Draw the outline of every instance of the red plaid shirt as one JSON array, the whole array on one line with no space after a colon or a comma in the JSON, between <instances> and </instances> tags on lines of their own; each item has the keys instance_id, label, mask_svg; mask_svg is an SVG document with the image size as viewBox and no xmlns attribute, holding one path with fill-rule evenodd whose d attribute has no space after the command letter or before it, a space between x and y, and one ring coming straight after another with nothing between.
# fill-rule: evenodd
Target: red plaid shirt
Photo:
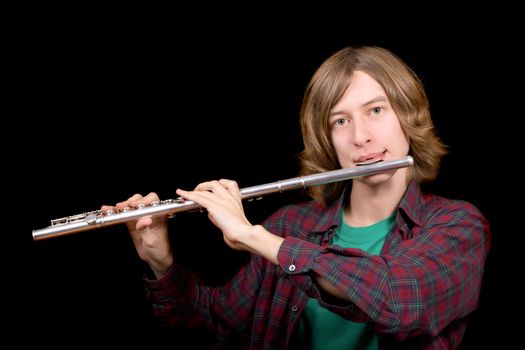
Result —
<instances>
[{"instance_id":1,"label":"red plaid shirt","mask_svg":"<svg viewBox=\"0 0 525 350\"><path fill-rule=\"evenodd\" d=\"M175 263L167 274L158 280L145 280L149 298L153 304L154 315L164 324L189 328L204 327L215 334L217 349L231 337L239 337L247 349L285 349L290 347L293 332L309 298L317 298L321 305L344 317L355 321L372 322L379 335L380 349L452 349L458 346L465 330L468 315L477 307L486 257L490 243L490 231L489 224L479 210L469 203L423 193L417 183L412 182L398 207L395 224L386 239L381 255L372 256L358 249L346 249L330 245L330 240L339 223L344 197L327 207L311 202L283 207L263 223L267 230L285 238L278 254L279 266L255 255L224 287L210 288L200 283L198 277ZM335 301L320 290L311 277L315 274L320 275L345 292L348 301Z\"/></svg>"}]
</instances>

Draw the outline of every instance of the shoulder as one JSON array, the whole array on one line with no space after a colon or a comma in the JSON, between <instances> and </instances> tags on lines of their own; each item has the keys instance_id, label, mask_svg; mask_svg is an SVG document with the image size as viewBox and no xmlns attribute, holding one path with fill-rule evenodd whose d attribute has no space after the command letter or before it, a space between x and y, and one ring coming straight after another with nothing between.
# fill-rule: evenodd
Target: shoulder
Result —
<instances>
[{"instance_id":1,"label":"shoulder","mask_svg":"<svg viewBox=\"0 0 525 350\"><path fill-rule=\"evenodd\" d=\"M453 215L476 217L480 219L485 219L483 214L474 204L462 199L454 199L430 193L425 193L422 197L425 210L428 216L448 214Z\"/></svg>"},{"instance_id":2,"label":"shoulder","mask_svg":"<svg viewBox=\"0 0 525 350\"><path fill-rule=\"evenodd\" d=\"M465 200L446 197L435 193L426 189L416 182L412 181L409 186L400 206L416 222L421 221L425 221L430 218L443 215L453 215L459 218L464 216L477 217L484 220L484 217L480 210L473 204Z\"/></svg>"},{"instance_id":3,"label":"shoulder","mask_svg":"<svg viewBox=\"0 0 525 350\"><path fill-rule=\"evenodd\" d=\"M478 208L473 204L465 200L459 199L455 199L439 195L429 191L425 191L419 184L412 182L409 186L407 192L400 205L401 209L417 226L429 228L448 227L452 228L457 227L462 230L484 232L489 232L489 225L486 218Z\"/></svg>"},{"instance_id":4,"label":"shoulder","mask_svg":"<svg viewBox=\"0 0 525 350\"><path fill-rule=\"evenodd\" d=\"M472 203L465 200L449 198L434 194L425 194L423 197L424 207L422 220L428 225L444 225L441 227L457 230L463 235L471 236L478 236L484 240L490 239L491 231L489 223L487 219L477 206Z\"/></svg>"}]
</instances>

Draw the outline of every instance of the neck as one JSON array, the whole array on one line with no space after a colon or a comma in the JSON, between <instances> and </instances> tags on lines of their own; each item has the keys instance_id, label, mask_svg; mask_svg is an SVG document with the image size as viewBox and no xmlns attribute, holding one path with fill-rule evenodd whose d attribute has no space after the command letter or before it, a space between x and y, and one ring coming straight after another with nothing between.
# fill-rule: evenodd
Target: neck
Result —
<instances>
[{"instance_id":1,"label":"neck","mask_svg":"<svg viewBox=\"0 0 525 350\"><path fill-rule=\"evenodd\" d=\"M368 226L388 217L393 214L406 191L408 185L407 174L405 170L398 171L387 180L379 183L369 183L371 179L362 179L364 180L354 179L353 181L349 204L345 209L344 214L345 223L352 226ZM378 176L388 176L385 173Z\"/></svg>"}]
</instances>

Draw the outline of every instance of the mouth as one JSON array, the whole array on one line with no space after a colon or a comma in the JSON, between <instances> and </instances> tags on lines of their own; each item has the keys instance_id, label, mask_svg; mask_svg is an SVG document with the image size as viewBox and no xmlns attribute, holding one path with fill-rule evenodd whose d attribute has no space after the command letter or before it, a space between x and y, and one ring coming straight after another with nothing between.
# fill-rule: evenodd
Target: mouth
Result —
<instances>
[{"instance_id":1,"label":"mouth","mask_svg":"<svg viewBox=\"0 0 525 350\"><path fill-rule=\"evenodd\" d=\"M364 166L378 163L383 161L383 159L375 159L377 160L373 160L362 162L356 163L356 166Z\"/></svg>"},{"instance_id":2,"label":"mouth","mask_svg":"<svg viewBox=\"0 0 525 350\"><path fill-rule=\"evenodd\" d=\"M356 166L359 166L372 164L380 162L384 160L384 153L387 151L382 151L384 152L376 153L370 153L366 155L359 157L355 162Z\"/></svg>"}]
</instances>

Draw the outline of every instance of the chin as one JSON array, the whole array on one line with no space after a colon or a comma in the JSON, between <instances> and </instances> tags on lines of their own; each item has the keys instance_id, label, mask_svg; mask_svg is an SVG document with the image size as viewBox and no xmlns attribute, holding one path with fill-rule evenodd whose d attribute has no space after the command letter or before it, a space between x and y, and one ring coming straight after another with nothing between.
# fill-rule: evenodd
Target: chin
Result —
<instances>
[{"instance_id":1,"label":"chin","mask_svg":"<svg viewBox=\"0 0 525 350\"><path fill-rule=\"evenodd\" d=\"M361 179L362 182L368 185L379 185L384 183L390 180L395 172L386 172L388 173L383 173L366 176Z\"/></svg>"}]
</instances>

